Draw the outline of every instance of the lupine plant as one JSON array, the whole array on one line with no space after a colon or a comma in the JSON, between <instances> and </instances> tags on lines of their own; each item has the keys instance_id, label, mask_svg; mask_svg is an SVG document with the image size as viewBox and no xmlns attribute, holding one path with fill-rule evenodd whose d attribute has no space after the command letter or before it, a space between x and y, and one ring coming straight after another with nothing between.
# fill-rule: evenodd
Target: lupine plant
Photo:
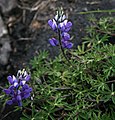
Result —
<instances>
[{"instance_id":1,"label":"lupine plant","mask_svg":"<svg viewBox=\"0 0 115 120\"><path fill-rule=\"evenodd\" d=\"M70 40L71 38L68 32L69 32L72 26L72 22L68 21L68 20L61 8L52 20L48 20L48 23L57 36L57 38L52 38L48 40L52 46L59 46L64 54L60 54L52 60L48 52L44 51L40 52L38 56L34 57L31 61L32 70L31 75L31 80L32 88L28 86L27 82L30 80L30 75L25 70L21 71L18 71L17 76L8 76L8 80L11 85L8 89L2 90L11 98L6 103L10 105L14 103L20 106L24 106L22 113L21 120L115 120L115 113L112 111L115 111L115 44L114 40L115 32L115 26L114 28L115 23L114 18L100 18L98 21L96 18L92 17L89 18L90 26L86 29L87 35L83 39L82 45L78 45L77 49L71 49L70 54L69 60L72 64L66 64L68 58L65 60L65 50L72 48L73 44ZM29 97L32 90L32 98L29 102L24 100L22 105L22 100Z\"/></svg>"},{"instance_id":2,"label":"lupine plant","mask_svg":"<svg viewBox=\"0 0 115 120\"><path fill-rule=\"evenodd\" d=\"M19 105L17 106L22 106L22 100L24 99L28 99L26 98L30 97L30 94L32 90L31 86L30 88L29 85L26 83L30 80L30 76L23 68L22 72L20 69L18 72L16 78L14 75L10 76L7 77L8 81L9 81L10 85L8 89L5 89L3 90L11 99L6 102L6 103L10 105L16 103Z\"/></svg>"},{"instance_id":3,"label":"lupine plant","mask_svg":"<svg viewBox=\"0 0 115 120\"><path fill-rule=\"evenodd\" d=\"M49 39L49 41L52 46L57 46L58 44L61 48L62 50L62 46L64 48L68 48L68 49L72 48L73 45L70 41L70 34L68 33L70 30L72 26L72 22L68 21L68 20L64 13L62 9L59 9L57 12L57 13L52 21L51 19L47 21L49 22L48 23L49 25L52 29L58 36L57 40L56 38L53 38Z\"/></svg>"},{"instance_id":4,"label":"lupine plant","mask_svg":"<svg viewBox=\"0 0 115 120\"><path fill-rule=\"evenodd\" d=\"M55 17L52 19L48 20L48 23L49 25L56 34L57 36L57 38L54 38L54 37L50 39L49 40L50 44L53 46L59 46L61 51L63 55L70 64L70 62L68 58L65 53L64 48L69 49L71 49L73 47L73 43L71 42L71 38L69 33L67 33L71 30L72 24L72 22L68 21L68 19L64 13L62 8L60 8L56 13Z\"/></svg>"}]
</instances>

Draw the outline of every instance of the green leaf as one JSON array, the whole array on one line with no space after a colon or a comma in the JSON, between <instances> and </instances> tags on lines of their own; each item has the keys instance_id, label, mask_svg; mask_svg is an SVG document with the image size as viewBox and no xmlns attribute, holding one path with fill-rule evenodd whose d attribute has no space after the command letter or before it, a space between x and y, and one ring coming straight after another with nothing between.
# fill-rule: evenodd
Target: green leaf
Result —
<instances>
[{"instance_id":1,"label":"green leaf","mask_svg":"<svg viewBox=\"0 0 115 120\"><path fill-rule=\"evenodd\" d=\"M111 97L114 104L115 104L115 96L113 96Z\"/></svg>"}]
</instances>

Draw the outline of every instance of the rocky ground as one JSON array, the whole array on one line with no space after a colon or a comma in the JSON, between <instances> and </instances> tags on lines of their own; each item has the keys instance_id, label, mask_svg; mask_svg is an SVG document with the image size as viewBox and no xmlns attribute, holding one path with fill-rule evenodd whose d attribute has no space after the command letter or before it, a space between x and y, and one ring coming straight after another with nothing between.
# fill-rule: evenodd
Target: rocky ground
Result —
<instances>
[{"instance_id":1,"label":"rocky ground","mask_svg":"<svg viewBox=\"0 0 115 120\"><path fill-rule=\"evenodd\" d=\"M79 42L80 44L81 40L81 39L84 35L84 28L89 24L87 20L87 15L79 15L78 13L83 11L87 11L100 9L104 10L105 9L114 9L115 5L115 0L62 0L32 0L34 1L28 0L19 0L21 1L13 0L0 0L1 15L0 16L0 67L0 78L5 74L10 72L10 68L15 70L23 67L28 64L28 63L33 56L39 53L39 50L49 50L52 56L56 55L58 53L57 49L50 46L48 42L48 40L52 35L53 33L50 28L47 24L47 20L53 17L57 8L61 6L65 9L64 10L68 17L73 23L72 35L73 35L74 46L75 48ZM100 14L95 14L98 18L103 16L104 15L111 15L102 13Z\"/></svg>"},{"instance_id":2,"label":"rocky ground","mask_svg":"<svg viewBox=\"0 0 115 120\"><path fill-rule=\"evenodd\" d=\"M0 83L3 87L3 83L7 82L6 76L9 74L15 74L15 72L19 69L21 69L29 64L30 59L31 59L36 55L38 55L40 50L48 50L50 53L51 57L53 57L58 54L58 49L53 47L48 43L48 39L54 34L50 28L47 24L48 19L53 18L54 15L57 8L62 6L63 7L65 12L69 19L73 22L73 26L71 34L72 36L73 34L74 48L76 48L78 44L82 41L82 37L86 34L84 28L90 24L87 19L88 15L90 14L84 15L77 14L80 12L101 9L101 10L114 9L115 7L115 0L0 0L0 53ZM97 18L99 18L105 16L110 16L114 14L104 13L97 13L93 15Z\"/></svg>"}]
</instances>

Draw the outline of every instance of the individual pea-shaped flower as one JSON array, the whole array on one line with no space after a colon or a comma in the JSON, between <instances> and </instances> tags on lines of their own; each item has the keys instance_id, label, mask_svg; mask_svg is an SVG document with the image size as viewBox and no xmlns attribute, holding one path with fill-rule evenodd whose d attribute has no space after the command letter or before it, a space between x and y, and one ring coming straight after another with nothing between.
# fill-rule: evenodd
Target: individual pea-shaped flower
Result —
<instances>
[{"instance_id":1,"label":"individual pea-shaped flower","mask_svg":"<svg viewBox=\"0 0 115 120\"><path fill-rule=\"evenodd\" d=\"M18 80L14 75L12 76L8 76L7 78L10 84L14 86L14 87L18 87Z\"/></svg>"},{"instance_id":2,"label":"individual pea-shaped flower","mask_svg":"<svg viewBox=\"0 0 115 120\"><path fill-rule=\"evenodd\" d=\"M51 19L49 20L48 21L49 26L54 30L52 31L58 32L57 24L55 20L53 19L52 21Z\"/></svg>"},{"instance_id":3,"label":"individual pea-shaped flower","mask_svg":"<svg viewBox=\"0 0 115 120\"><path fill-rule=\"evenodd\" d=\"M50 39L49 40L50 44L53 46L57 46L59 44L58 40L57 40L54 38Z\"/></svg>"},{"instance_id":4,"label":"individual pea-shaped flower","mask_svg":"<svg viewBox=\"0 0 115 120\"><path fill-rule=\"evenodd\" d=\"M62 47L64 48L71 49L73 47L73 43L68 41L63 40L61 41L62 43Z\"/></svg>"},{"instance_id":5,"label":"individual pea-shaped flower","mask_svg":"<svg viewBox=\"0 0 115 120\"><path fill-rule=\"evenodd\" d=\"M70 40L70 34L66 33L68 32L63 32L61 35L63 40L64 39L66 41Z\"/></svg>"},{"instance_id":6,"label":"individual pea-shaped flower","mask_svg":"<svg viewBox=\"0 0 115 120\"><path fill-rule=\"evenodd\" d=\"M24 68L21 72L21 70L18 71L17 76L20 82L20 85L23 85L30 80L30 76L27 72L27 70L26 72Z\"/></svg>"},{"instance_id":7,"label":"individual pea-shaped flower","mask_svg":"<svg viewBox=\"0 0 115 120\"><path fill-rule=\"evenodd\" d=\"M69 32L72 26L72 22L69 21L68 23L68 20L64 20L63 22L59 23L58 28L61 30L59 31L65 32Z\"/></svg>"}]
</instances>

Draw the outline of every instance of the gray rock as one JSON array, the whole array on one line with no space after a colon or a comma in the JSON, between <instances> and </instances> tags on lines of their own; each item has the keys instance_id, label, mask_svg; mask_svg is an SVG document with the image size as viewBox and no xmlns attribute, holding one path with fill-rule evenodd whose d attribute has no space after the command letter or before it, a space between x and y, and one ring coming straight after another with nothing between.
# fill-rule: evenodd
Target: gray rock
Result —
<instances>
[{"instance_id":1,"label":"gray rock","mask_svg":"<svg viewBox=\"0 0 115 120\"><path fill-rule=\"evenodd\" d=\"M111 0L109 1L111 5L113 8L114 10L115 8L115 0Z\"/></svg>"},{"instance_id":2,"label":"gray rock","mask_svg":"<svg viewBox=\"0 0 115 120\"><path fill-rule=\"evenodd\" d=\"M8 34L8 31L3 21L1 15L0 17L0 64L5 65L9 62L8 61L11 49L10 40L10 38ZM17 6L17 1L15 0L0 0L0 7L3 14L4 14L10 11Z\"/></svg>"},{"instance_id":3,"label":"gray rock","mask_svg":"<svg viewBox=\"0 0 115 120\"><path fill-rule=\"evenodd\" d=\"M5 65L7 64L9 56L9 52L11 51L10 39L8 35L8 32L5 25L4 24L2 19L0 15L0 64Z\"/></svg>"},{"instance_id":4,"label":"gray rock","mask_svg":"<svg viewBox=\"0 0 115 120\"><path fill-rule=\"evenodd\" d=\"M4 13L8 12L17 6L17 1L15 0L0 0L0 6L3 14Z\"/></svg>"},{"instance_id":5,"label":"gray rock","mask_svg":"<svg viewBox=\"0 0 115 120\"><path fill-rule=\"evenodd\" d=\"M1 37L6 34L8 33L8 32L5 26L1 17L0 15L0 37Z\"/></svg>"},{"instance_id":6,"label":"gray rock","mask_svg":"<svg viewBox=\"0 0 115 120\"><path fill-rule=\"evenodd\" d=\"M7 36L0 38L0 64L5 65L9 62L8 61L10 53L9 53L11 50L10 40L8 34Z\"/></svg>"}]
</instances>

